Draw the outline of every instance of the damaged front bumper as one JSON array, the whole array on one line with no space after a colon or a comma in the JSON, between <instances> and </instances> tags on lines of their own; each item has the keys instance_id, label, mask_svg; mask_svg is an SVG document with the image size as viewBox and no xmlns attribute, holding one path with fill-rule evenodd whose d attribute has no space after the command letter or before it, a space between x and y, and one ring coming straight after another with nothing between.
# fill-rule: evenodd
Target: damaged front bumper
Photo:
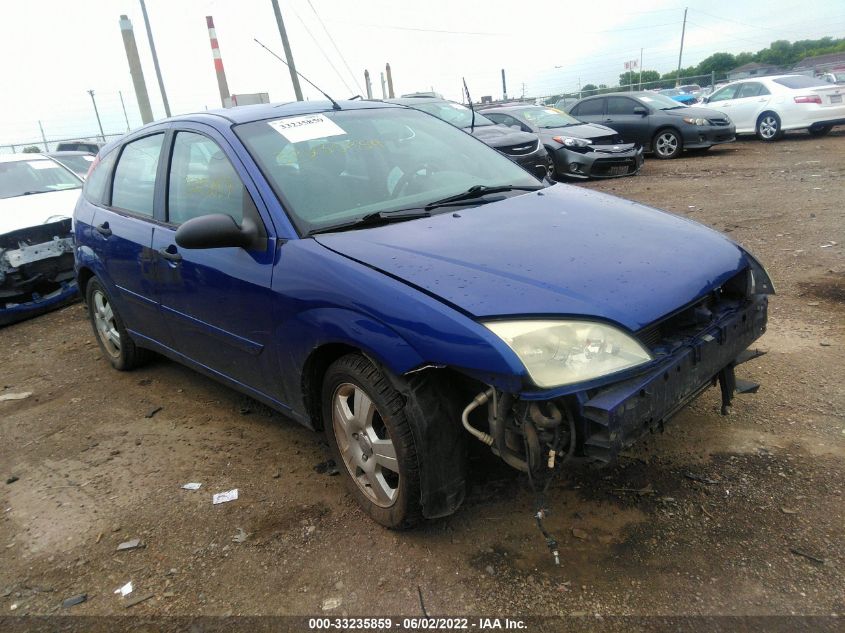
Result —
<instances>
[{"instance_id":1,"label":"damaged front bumper","mask_svg":"<svg viewBox=\"0 0 845 633\"><path fill-rule=\"evenodd\" d=\"M5 325L50 311L78 299L78 290L74 275L73 242L70 217L57 221L13 231L0 236L0 326Z\"/></svg>"},{"instance_id":2,"label":"damaged front bumper","mask_svg":"<svg viewBox=\"0 0 845 633\"><path fill-rule=\"evenodd\" d=\"M592 391L576 394L577 416L581 421L583 435L582 454L603 463L610 461L645 433L659 428L707 387L722 381L723 411L729 405L735 391L752 391L750 387L736 381L732 368L749 357L743 355L750 344L765 332L767 320L767 297L759 294L746 304L733 311L729 309L698 335L680 344L648 371L625 381Z\"/></svg>"}]
</instances>

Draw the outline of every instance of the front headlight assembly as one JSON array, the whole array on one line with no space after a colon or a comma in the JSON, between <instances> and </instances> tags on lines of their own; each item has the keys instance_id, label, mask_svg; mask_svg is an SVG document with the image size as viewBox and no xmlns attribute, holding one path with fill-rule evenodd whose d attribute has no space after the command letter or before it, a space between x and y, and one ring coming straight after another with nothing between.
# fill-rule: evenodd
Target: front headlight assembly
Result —
<instances>
[{"instance_id":1,"label":"front headlight assembly","mask_svg":"<svg viewBox=\"0 0 845 633\"><path fill-rule=\"evenodd\" d=\"M590 146L590 140L578 137L556 136L552 139L560 144L561 144L570 149L576 148L581 149L586 148Z\"/></svg>"},{"instance_id":2,"label":"front headlight assembly","mask_svg":"<svg viewBox=\"0 0 845 633\"><path fill-rule=\"evenodd\" d=\"M586 321L502 321L488 322L483 324L506 343L521 360L534 383L540 388L550 388L587 381L647 363L653 359L649 351L638 341L621 330L605 324Z\"/></svg>"},{"instance_id":3,"label":"front headlight assembly","mask_svg":"<svg viewBox=\"0 0 845 633\"><path fill-rule=\"evenodd\" d=\"M703 118L699 118L683 117L683 121L689 124L697 126L704 126L709 124L708 120Z\"/></svg>"}]
</instances>

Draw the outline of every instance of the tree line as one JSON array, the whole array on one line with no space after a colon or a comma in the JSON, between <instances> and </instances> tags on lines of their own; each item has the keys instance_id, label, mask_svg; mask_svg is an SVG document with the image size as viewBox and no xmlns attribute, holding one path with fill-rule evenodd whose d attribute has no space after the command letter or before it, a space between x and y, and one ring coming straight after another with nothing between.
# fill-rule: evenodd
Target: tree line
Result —
<instances>
[{"instance_id":1,"label":"tree line","mask_svg":"<svg viewBox=\"0 0 845 633\"><path fill-rule=\"evenodd\" d=\"M778 40L771 43L769 47L753 52L742 52L736 55L725 52L717 52L702 60L698 65L682 68L679 75L677 68L662 74L657 70L630 71L620 74L618 87L609 87L605 84L586 83L580 91L583 96L615 91L621 86L640 85L661 89L674 87L678 81L687 78L715 75L717 79L723 79L730 70L751 62L773 65L788 69L804 58L845 51L845 38L824 37L816 40L803 40L792 42L785 40ZM555 95L554 100L564 96L578 96L574 95ZM703 85L710 85L708 79Z\"/></svg>"}]
</instances>

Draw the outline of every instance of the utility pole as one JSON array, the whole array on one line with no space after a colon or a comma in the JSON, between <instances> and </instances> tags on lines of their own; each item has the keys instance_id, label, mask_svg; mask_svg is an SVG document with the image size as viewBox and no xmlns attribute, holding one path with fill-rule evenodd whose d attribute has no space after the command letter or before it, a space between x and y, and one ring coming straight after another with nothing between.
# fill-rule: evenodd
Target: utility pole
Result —
<instances>
[{"instance_id":1,"label":"utility pole","mask_svg":"<svg viewBox=\"0 0 845 633\"><path fill-rule=\"evenodd\" d=\"M643 61L643 48L641 48L640 58L639 73L638 90L642 90L642 83Z\"/></svg>"},{"instance_id":2,"label":"utility pole","mask_svg":"<svg viewBox=\"0 0 845 633\"><path fill-rule=\"evenodd\" d=\"M388 90L389 98L395 98L394 92L392 75L390 65L388 62L386 65L386 73Z\"/></svg>"},{"instance_id":3,"label":"utility pole","mask_svg":"<svg viewBox=\"0 0 845 633\"><path fill-rule=\"evenodd\" d=\"M92 101L100 132L100 135L104 143L105 141L105 137L98 110L96 102L94 95L94 90L89 90L87 91L91 98Z\"/></svg>"},{"instance_id":4,"label":"utility pole","mask_svg":"<svg viewBox=\"0 0 845 633\"><path fill-rule=\"evenodd\" d=\"M46 138L43 127L42 123L39 119L38 123L41 134L42 139L45 151L46 152L50 151L49 150Z\"/></svg>"},{"instance_id":5,"label":"utility pole","mask_svg":"<svg viewBox=\"0 0 845 633\"><path fill-rule=\"evenodd\" d=\"M364 74L367 99L372 99L372 88L369 71L365 69Z\"/></svg>"},{"instance_id":6,"label":"utility pole","mask_svg":"<svg viewBox=\"0 0 845 633\"><path fill-rule=\"evenodd\" d=\"M140 3L148 37L155 70L161 94L166 117L170 117L171 113L166 93L164 86L157 55L148 16L144 0L140 0Z\"/></svg>"},{"instance_id":7,"label":"utility pole","mask_svg":"<svg viewBox=\"0 0 845 633\"><path fill-rule=\"evenodd\" d=\"M147 89L135 39L132 23L126 15L121 15L119 22L135 93L138 103L142 124L146 124L152 122L153 118Z\"/></svg>"},{"instance_id":8,"label":"utility pole","mask_svg":"<svg viewBox=\"0 0 845 633\"><path fill-rule=\"evenodd\" d=\"M288 39L278 1L279 0L271 0L273 7L277 24L281 38L294 90L297 101L302 101L303 99L301 88L299 82L299 78L296 72L293 57Z\"/></svg>"},{"instance_id":9,"label":"utility pole","mask_svg":"<svg viewBox=\"0 0 845 633\"><path fill-rule=\"evenodd\" d=\"M382 95L382 99L386 99L387 97L385 76L383 72L380 73L381 85Z\"/></svg>"},{"instance_id":10,"label":"utility pole","mask_svg":"<svg viewBox=\"0 0 845 633\"><path fill-rule=\"evenodd\" d=\"M505 69L501 69L502 84L503 96L503 101L507 101L508 97L507 96L506 79L505 74Z\"/></svg>"},{"instance_id":11,"label":"utility pole","mask_svg":"<svg viewBox=\"0 0 845 633\"><path fill-rule=\"evenodd\" d=\"M684 15L682 30L682 34L679 55L678 69L676 79L676 87L680 86L680 77L682 58L684 42L685 32L685 27L687 18L687 14L688 8L685 8Z\"/></svg>"},{"instance_id":12,"label":"utility pole","mask_svg":"<svg viewBox=\"0 0 845 633\"><path fill-rule=\"evenodd\" d=\"M125 121L126 121L127 131L129 131L130 127L124 101L122 94L122 91L119 91L119 95L123 112L124 113Z\"/></svg>"}]
</instances>

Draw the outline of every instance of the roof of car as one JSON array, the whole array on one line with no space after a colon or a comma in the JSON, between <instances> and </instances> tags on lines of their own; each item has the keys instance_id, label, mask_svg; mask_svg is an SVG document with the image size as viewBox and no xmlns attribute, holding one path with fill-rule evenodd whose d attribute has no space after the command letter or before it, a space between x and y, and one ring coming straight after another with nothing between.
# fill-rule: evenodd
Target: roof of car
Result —
<instances>
[{"instance_id":1,"label":"roof of car","mask_svg":"<svg viewBox=\"0 0 845 633\"><path fill-rule=\"evenodd\" d=\"M315 101L300 101L239 106L178 115L169 118L154 121L132 131L133 136L147 128L166 123L183 121L206 122L219 125L221 123L240 124L289 116L304 115L336 111L329 100L317 100ZM341 100L336 102L342 111L387 108L400 108L405 106L376 100ZM101 153L107 153L124 142L125 136L112 141L102 148Z\"/></svg>"},{"instance_id":2,"label":"roof of car","mask_svg":"<svg viewBox=\"0 0 845 633\"><path fill-rule=\"evenodd\" d=\"M58 151L50 152L46 155L53 157L74 156L95 156L91 152L80 150L65 150L63 151Z\"/></svg>"},{"instance_id":3,"label":"roof of car","mask_svg":"<svg viewBox=\"0 0 845 633\"><path fill-rule=\"evenodd\" d=\"M47 160L50 159L40 153L17 153L15 154L0 154L0 162L12 162L34 160L42 159Z\"/></svg>"},{"instance_id":4,"label":"roof of car","mask_svg":"<svg viewBox=\"0 0 845 633\"><path fill-rule=\"evenodd\" d=\"M550 107L554 106L541 106L531 103L510 103L508 104L494 105L487 107L483 108L484 111L493 110L514 110L526 108L533 108L537 107L541 108Z\"/></svg>"},{"instance_id":5,"label":"roof of car","mask_svg":"<svg viewBox=\"0 0 845 633\"><path fill-rule=\"evenodd\" d=\"M210 115L222 117L236 124L297 115L303 115L334 110L331 102L324 100L317 101L301 101L265 104L259 104L216 109L199 113L182 115L171 117L170 121L194 119L199 115ZM354 110L390 107L397 107L396 105L375 100L342 100L337 102L342 110Z\"/></svg>"},{"instance_id":6,"label":"roof of car","mask_svg":"<svg viewBox=\"0 0 845 633\"><path fill-rule=\"evenodd\" d=\"M419 97L405 97L388 99L384 100L384 103L400 105L405 105L413 107L415 105L427 103L441 103L449 101L440 97L421 96Z\"/></svg>"}]
</instances>

